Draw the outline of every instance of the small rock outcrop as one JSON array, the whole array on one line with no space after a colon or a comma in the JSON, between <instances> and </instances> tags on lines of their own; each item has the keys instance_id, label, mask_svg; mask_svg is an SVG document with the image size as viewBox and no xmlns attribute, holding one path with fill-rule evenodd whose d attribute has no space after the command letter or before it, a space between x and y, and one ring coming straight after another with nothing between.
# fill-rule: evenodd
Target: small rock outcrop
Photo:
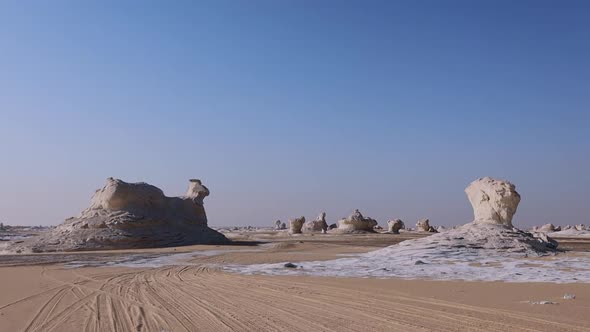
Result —
<instances>
[{"instance_id":1,"label":"small rock outcrop","mask_svg":"<svg viewBox=\"0 0 590 332\"><path fill-rule=\"evenodd\" d=\"M276 230L280 230L281 228L282 223L280 222L282 221L279 220L275 221L274 225L274 229Z\"/></svg>"},{"instance_id":2,"label":"small rock outcrop","mask_svg":"<svg viewBox=\"0 0 590 332\"><path fill-rule=\"evenodd\" d=\"M302 217L291 219L289 219L289 233L294 234L298 234L302 233L302 228L305 222L305 218L303 215Z\"/></svg>"},{"instance_id":3,"label":"small rock outcrop","mask_svg":"<svg viewBox=\"0 0 590 332\"><path fill-rule=\"evenodd\" d=\"M388 232L395 234L399 234L399 230L406 228L402 220L400 219L395 219L393 220L389 220L388 223Z\"/></svg>"},{"instance_id":4,"label":"small rock outcrop","mask_svg":"<svg viewBox=\"0 0 590 332\"><path fill-rule=\"evenodd\" d=\"M429 224L429 219L420 219L416 224L416 231L423 232L428 232L437 233L437 230Z\"/></svg>"},{"instance_id":5,"label":"small rock outcrop","mask_svg":"<svg viewBox=\"0 0 590 332\"><path fill-rule=\"evenodd\" d=\"M501 225L512 226L512 218L516 211L518 205L521 199L520 195L516 191L514 185L509 182L488 177L484 177L472 182L465 190L474 211L474 223L501 224Z\"/></svg>"},{"instance_id":6,"label":"small rock outcrop","mask_svg":"<svg viewBox=\"0 0 590 332\"><path fill-rule=\"evenodd\" d=\"M583 224L578 224L574 226L574 229L578 231L583 231L587 230L587 227Z\"/></svg>"},{"instance_id":7,"label":"small rock outcrop","mask_svg":"<svg viewBox=\"0 0 590 332\"><path fill-rule=\"evenodd\" d=\"M556 227L553 224L549 223L537 228L536 229L537 232L542 232L546 233L548 232L552 232L556 231Z\"/></svg>"},{"instance_id":8,"label":"small rock outcrop","mask_svg":"<svg viewBox=\"0 0 590 332\"><path fill-rule=\"evenodd\" d=\"M354 232L374 232L373 228L377 225L377 221L371 218L364 217L357 208L349 217L342 219L338 221L338 231L347 233Z\"/></svg>"},{"instance_id":9,"label":"small rock outcrop","mask_svg":"<svg viewBox=\"0 0 590 332\"><path fill-rule=\"evenodd\" d=\"M90 202L90 206L77 217L68 219L48 233L17 245L15 250L39 252L118 249L176 246L195 244L213 244L229 242L222 234L209 228L203 202L210 192L199 180L191 179L186 196L180 197L168 197L157 187L144 183L128 183L118 179L108 178L104 187L96 191Z\"/></svg>"},{"instance_id":10,"label":"small rock outcrop","mask_svg":"<svg viewBox=\"0 0 590 332\"><path fill-rule=\"evenodd\" d=\"M280 229L282 230L286 230L287 228L286 224L284 221L282 224L281 222Z\"/></svg>"},{"instance_id":11,"label":"small rock outcrop","mask_svg":"<svg viewBox=\"0 0 590 332\"><path fill-rule=\"evenodd\" d=\"M305 232L317 232L326 233L328 229L328 225L325 219L326 217L326 213L322 212L315 220L309 221L304 224L302 230Z\"/></svg>"}]
</instances>

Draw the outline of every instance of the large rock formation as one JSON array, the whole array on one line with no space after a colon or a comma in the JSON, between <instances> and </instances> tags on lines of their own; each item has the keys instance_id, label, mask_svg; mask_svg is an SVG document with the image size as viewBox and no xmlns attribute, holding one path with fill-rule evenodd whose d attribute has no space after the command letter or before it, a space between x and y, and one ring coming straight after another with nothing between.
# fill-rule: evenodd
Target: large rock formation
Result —
<instances>
[{"instance_id":1,"label":"large rock formation","mask_svg":"<svg viewBox=\"0 0 590 332\"><path fill-rule=\"evenodd\" d=\"M474 223L500 224L501 225L512 226L512 218L516 211L518 205L521 199L520 195L516 191L514 185L509 182L501 180L497 180L489 177L485 177L472 182L465 190L474 211Z\"/></svg>"},{"instance_id":2,"label":"large rock formation","mask_svg":"<svg viewBox=\"0 0 590 332\"><path fill-rule=\"evenodd\" d=\"M405 226L402 220L400 219L396 219L394 220L389 220L388 223L388 232L396 234L399 234L399 230L405 228Z\"/></svg>"},{"instance_id":3,"label":"large rock formation","mask_svg":"<svg viewBox=\"0 0 590 332\"><path fill-rule=\"evenodd\" d=\"M520 230L512 226L512 218L516 211L521 198L515 189L514 185L509 182L485 177L472 182L465 190L474 211L474 220L470 223L457 228L422 239L416 240L406 245L420 244L431 245L435 243L439 248L494 249L500 252L523 252L527 254L540 254L553 251L557 248L557 243L548 237L535 237L529 233Z\"/></svg>"},{"instance_id":4,"label":"large rock formation","mask_svg":"<svg viewBox=\"0 0 590 332\"><path fill-rule=\"evenodd\" d=\"M191 178L186 196L182 197L168 197L157 187L144 183L127 183L118 179L108 178L105 186L95 192L88 207L78 217L70 218L49 233L14 246L12 250L25 252L29 251L38 252L117 249L178 246L182 245L224 243L228 241L222 234L209 228L203 202L204 198L209 195L209 190L198 180Z\"/></svg>"},{"instance_id":5,"label":"large rock formation","mask_svg":"<svg viewBox=\"0 0 590 332\"><path fill-rule=\"evenodd\" d=\"M289 233L294 234L298 234L302 233L302 228L305 222L305 218L306 217L302 216L301 217L292 219L289 219Z\"/></svg>"},{"instance_id":6,"label":"large rock formation","mask_svg":"<svg viewBox=\"0 0 590 332\"><path fill-rule=\"evenodd\" d=\"M326 233L328 229L328 225L325 219L326 217L326 213L322 212L315 220L309 221L304 224L302 230L305 232L319 232Z\"/></svg>"},{"instance_id":7,"label":"large rock formation","mask_svg":"<svg viewBox=\"0 0 590 332\"><path fill-rule=\"evenodd\" d=\"M436 233L437 231L434 227L430 226L429 221L429 219L420 219L416 224L416 231L425 232L431 232Z\"/></svg>"},{"instance_id":8,"label":"large rock formation","mask_svg":"<svg viewBox=\"0 0 590 332\"><path fill-rule=\"evenodd\" d=\"M338 221L338 231L347 233L354 232L374 232L373 228L377 225L377 221L371 218L364 217L357 208L349 217L342 219Z\"/></svg>"}]
</instances>

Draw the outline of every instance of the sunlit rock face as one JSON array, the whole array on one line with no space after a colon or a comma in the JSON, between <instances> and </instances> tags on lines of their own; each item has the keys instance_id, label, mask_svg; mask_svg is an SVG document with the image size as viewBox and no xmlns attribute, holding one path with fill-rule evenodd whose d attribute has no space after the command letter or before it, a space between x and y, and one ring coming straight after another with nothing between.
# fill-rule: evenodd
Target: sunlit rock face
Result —
<instances>
[{"instance_id":1,"label":"sunlit rock face","mask_svg":"<svg viewBox=\"0 0 590 332\"><path fill-rule=\"evenodd\" d=\"M489 177L485 177L474 181L465 189L466 193L474 211L474 223L498 224L512 226L512 216L516 213L517 207L521 199L513 184L507 181L494 179Z\"/></svg>"},{"instance_id":2,"label":"sunlit rock face","mask_svg":"<svg viewBox=\"0 0 590 332\"><path fill-rule=\"evenodd\" d=\"M365 232L374 232L373 228L377 225L377 221L371 218L364 217L357 208L349 217L342 219L338 221L338 231L343 232L358 232L356 231Z\"/></svg>"},{"instance_id":3,"label":"sunlit rock face","mask_svg":"<svg viewBox=\"0 0 590 332\"><path fill-rule=\"evenodd\" d=\"M328 228L328 225L325 219L326 218L326 214L327 213L323 212L314 220L312 220L305 223L302 230L304 232L319 232L326 233Z\"/></svg>"},{"instance_id":4,"label":"sunlit rock face","mask_svg":"<svg viewBox=\"0 0 590 332\"><path fill-rule=\"evenodd\" d=\"M400 219L395 219L393 220L389 220L388 223L388 232L395 234L399 234L399 230L406 228L402 220Z\"/></svg>"},{"instance_id":5,"label":"sunlit rock face","mask_svg":"<svg viewBox=\"0 0 590 332\"><path fill-rule=\"evenodd\" d=\"M182 197L167 197L158 187L145 183L128 183L118 179L108 178L104 187L96 191L88 207L78 217L70 218L50 232L39 237L32 243L24 243L23 251L29 249L34 252L55 251L92 250L157 247L176 246L194 244L225 243L227 239L221 234L208 227L203 201L209 194L209 190L198 180L190 180L187 195Z\"/></svg>"},{"instance_id":6,"label":"sunlit rock face","mask_svg":"<svg viewBox=\"0 0 590 332\"><path fill-rule=\"evenodd\" d=\"M294 234L298 234L302 233L302 228L305 222L305 218L306 217L302 216L301 217L292 219L289 219L289 233Z\"/></svg>"}]
</instances>

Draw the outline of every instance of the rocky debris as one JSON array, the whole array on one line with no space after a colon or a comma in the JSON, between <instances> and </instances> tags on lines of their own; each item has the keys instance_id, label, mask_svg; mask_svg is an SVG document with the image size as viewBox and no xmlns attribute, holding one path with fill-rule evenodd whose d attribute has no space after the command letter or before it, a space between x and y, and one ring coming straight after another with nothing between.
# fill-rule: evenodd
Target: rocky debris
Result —
<instances>
[{"instance_id":1,"label":"rocky debris","mask_svg":"<svg viewBox=\"0 0 590 332\"><path fill-rule=\"evenodd\" d=\"M429 224L429 219L420 219L416 224L416 231L423 232L428 232L437 233L437 230Z\"/></svg>"},{"instance_id":2,"label":"rocky debris","mask_svg":"<svg viewBox=\"0 0 590 332\"><path fill-rule=\"evenodd\" d=\"M469 200L474 210L474 223L486 223L507 225L512 227L512 218L515 213L521 198L519 194L515 191L515 186L509 182L488 177L484 177L472 182L465 190Z\"/></svg>"},{"instance_id":3,"label":"rocky debris","mask_svg":"<svg viewBox=\"0 0 590 332\"><path fill-rule=\"evenodd\" d=\"M326 213L322 211L315 220L309 221L304 224L302 230L305 232L311 232L309 233L317 232L326 233L328 229L328 225L325 219L326 217Z\"/></svg>"},{"instance_id":4,"label":"rocky debris","mask_svg":"<svg viewBox=\"0 0 590 332\"><path fill-rule=\"evenodd\" d=\"M399 230L406 228L402 220L400 219L395 219L393 220L389 220L388 223L388 232L395 234L399 234Z\"/></svg>"},{"instance_id":5,"label":"rocky debris","mask_svg":"<svg viewBox=\"0 0 590 332\"><path fill-rule=\"evenodd\" d=\"M222 234L209 228L203 202L204 198L209 195L209 191L199 180L191 179L186 196L180 197L168 197L157 187L144 183L128 183L118 179L108 178L105 186L95 192L88 207L78 217L70 218L49 232L28 241L14 245L11 250L25 252L39 252L118 249L177 246L196 244L215 244L229 242Z\"/></svg>"},{"instance_id":6,"label":"rocky debris","mask_svg":"<svg viewBox=\"0 0 590 332\"><path fill-rule=\"evenodd\" d=\"M383 227L379 226L381 225L377 225L373 227L373 230L383 230Z\"/></svg>"},{"instance_id":7,"label":"rocky debris","mask_svg":"<svg viewBox=\"0 0 590 332\"><path fill-rule=\"evenodd\" d=\"M373 228L377 225L377 221L371 218L364 217L357 208L349 217L342 219L338 221L338 231L347 233L356 232L374 232Z\"/></svg>"},{"instance_id":8,"label":"rocky debris","mask_svg":"<svg viewBox=\"0 0 590 332\"><path fill-rule=\"evenodd\" d=\"M289 228L290 226L289 232L292 234L298 234L302 233L302 228L305 222L305 218L303 215L302 217L291 219L289 219Z\"/></svg>"},{"instance_id":9,"label":"rocky debris","mask_svg":"<svg viewBox=\"0 0 590 332\"><path fill-rule=\"evenodd\" d=\"M286 268L297 268L298 266L294 264L289 262L290 263L285 263L284 266Z\"/></svg>"},{"instance_id":10,"label":"rocky debris","mask_svg":"<svg viewBox=\"0 0 590 332\"><path fill-rule=\"evenodd\" d=\"M570 294L566 293L565 295L564 293L563 299L568 300L572 300L576 298L576 295L574 294Z\"/></svg>"},{"instance_id":11,"label":"rocky debris","mask_svg":"<svg viewBox=\"0 0 590 332\"><path fill-rule=\"evenodd\" d=\"M328 227L328 230L337 229L338 227L339 226L335 223L332 224L331 223Z\"/></svg>"}]
</instances>

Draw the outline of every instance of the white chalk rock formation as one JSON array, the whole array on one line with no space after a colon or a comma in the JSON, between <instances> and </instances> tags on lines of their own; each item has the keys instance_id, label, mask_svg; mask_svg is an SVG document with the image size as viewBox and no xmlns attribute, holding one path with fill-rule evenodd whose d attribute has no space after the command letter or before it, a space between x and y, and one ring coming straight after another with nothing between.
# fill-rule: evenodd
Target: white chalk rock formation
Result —
<instances>
[{"instance_id":1,"label":"white chalk rock formation","mask_svg":"<svg viewBox=\"0 0 590 332\"><path fill-rule=\"evenodd\" d=\"M209 190L198 180L190 180L187 196L181 197L168 197L157 187L144 183L128 183L118 179L108 178L105 186L95 192L88 207L77 217L68 219L50 232L20 244L14 250L39 252L138 248L177 246L193 244L226 243L227 239L220 233L209 228L203 202L204 198L209 195Z\"/></svg>"},{"instance_id":2,"label":"white chalk rock formation","mask_svg":"<svg viewBox=\"0 0 590 332\"><path fill-rule=\"evenodd\" d=\"M325 219L326 218L326 214L327 213L323 212L314 220L306 222L303 226L303 232L312 232L310 233L317 232L326 233L328 229L328 225Z\"/></svg>"},{"instance_id":3,"label":"white chalk rock formation","mask_svg":"<svg viewBox=\"0 0 590 332\"><path fill-rule=\"evenodd\" d=\"M556 227L553 224L549 223L550 224L546 224L540 227L537 227L536 230L537 232L541 232L545 233L552 232L556 231Z\"/></svg>"},{"instance_id":4,"label":"white chalk rock formation","mask_svg":"<svg viewBox=\"0 0 590 332\"><path fill-rule=\"evenodd\" d=\"M587 227L583 224L578 224L574 226L574 229L578 231L583 231L587 230Z\"/></svg>"},{"instance_id":5,"label":"white chalk rock formation","mask_svg":"<svg viewBox=\"0 0 590 332\"><path fill-rule=\"evenodd\" d=\"M399 234L399 230L405 228L405 226L402 220L400 219L396 219L394 220L389 220L388 223L388 232L396 234Z\"/></svg>"},{"instance_id":6,"label":"white chalk rock formation","mask_svg":"<svg viewBox=\"0 0 590 332\"><path fill-rule=\"evenodd\" d=\"M472 182L465 190L474 211L474 223L500 224L508 226L512 226L512 218L515 213L521 198L519 194L515 191L515 186L509 182L501 180L497 180L489 177L484 177Z\"/></svg>"},{"instance_id":7,"label":"white chalk rock formation","mask_svg":"<svg viewBox=\"0 0 590 332\"><path fill-rule=\"evenodd\" d=\"M342 219L338 221L338 231L346 233L363 232L374 232L373 228L377 225L377 221L371 218L364 217L357 208L349 217Z\"/></svg>"},{"instance_id":8,"label":"white chalk rock formation","mask_svg":"<svg viewBox=\"0 0 590 332\"><path fill-rule=\"evenodd\" d=\"M428 232L437 233L437 230L429 224L429 219L420 219L416 224L416 231L423 232Z\"/></svg>"},{"instance_id":9,"label":"white chalk rock formation","mask_svg":"<svg viewBox=\"0 0 590 332\"><path fill-rule=\"evenodd\" d=\"M292 234L298 234L302 233L302 228L305 222L305 218L303 215L302 217L291 219L289 219L289 228L290 226L289 232Z\"/></svg>"},{"instance_id":10,"label":"white chalk rock formation","mask_svg":"<svg viewBox=\"0 0 590 332\"><path fill-rule=\"evenodd\" d=\"M278 220L276 222L275 220L274 226L275 230L280 230L281 228L282 223L280 222L282 221Z\"/></svg>"},{"instance_id":11,"label":"white chalk rock formation","mask_svg":"<svg viewBox=\"0 0 590 332\"><path fill-rule=\"evenodd\" d=\"M555 251L557 243L553 240L545 236L536 237L532 234L520 230L512 226L512 217L516 211L520 196L515 190L515 186L508 182L489 178L482 178L471 183L465 190L474 210L474 222L423 238L405 241L399 245L409 250L414 250L418 252L433 250L439 254L446 252L450 254L466 251L479 255L480 250L494 250L483 255L496 255L520 253L527 255L537 255ZM417 226L423 231L426 227L425 223L418 222Z\"/></svg>"}]
</instances>

